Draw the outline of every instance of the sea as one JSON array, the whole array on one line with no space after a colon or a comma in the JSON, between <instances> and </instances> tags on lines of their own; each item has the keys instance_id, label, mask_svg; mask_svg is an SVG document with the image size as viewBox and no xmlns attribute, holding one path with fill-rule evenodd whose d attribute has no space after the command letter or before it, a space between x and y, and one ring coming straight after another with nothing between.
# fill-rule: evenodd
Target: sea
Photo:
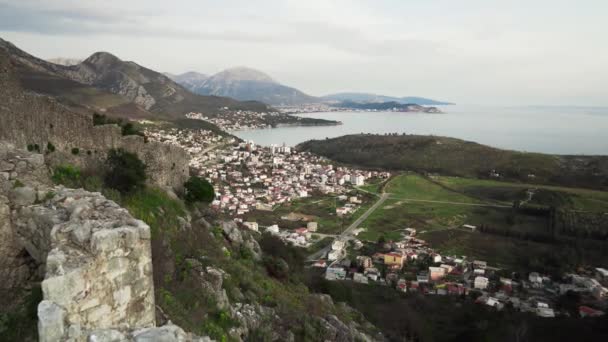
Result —
<instances>
[{"instance_id":1,"label":"sea","mask_svg":"<svg viewBox=\"0 0 608 342\"><path fill-rule=\"evenodd\" d=\"M325 139L349 134L370 133L378 134L399 133L453 137L504 149L555 154L608 155L608 107L566 106L527 106L523 107L458 105L438 106L444 114L435 114L400 112L322 112L299 114L298 116L340 121L342 125L304 127L304 126L243 130L230 132L242 139L266 146L274 144L292 146L311 139Z\"/></svg>"}]
</instances>

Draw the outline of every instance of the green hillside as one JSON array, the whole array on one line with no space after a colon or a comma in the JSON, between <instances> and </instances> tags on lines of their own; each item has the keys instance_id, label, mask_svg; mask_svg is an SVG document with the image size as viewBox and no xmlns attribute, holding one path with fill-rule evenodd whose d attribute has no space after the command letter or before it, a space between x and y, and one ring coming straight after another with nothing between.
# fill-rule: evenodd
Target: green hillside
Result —
<instances>
[{"instance_id":1,"label":"green hillside","mask_svg":"<svg viewBox=\"0 0 608 342\"><path fill-rule=\"evenodd\" d=\"M344 136L332 139L308 141L299 145L299 149L322 155L338 162L371 168L415 171L421 173L436 173L442 175L532 183L582 187L596 189L608 189L608 156L568 156L521 152L499 149L458 139L444 137L409 135L380 135L362 134Z\"/></svg>"}]
</instances>

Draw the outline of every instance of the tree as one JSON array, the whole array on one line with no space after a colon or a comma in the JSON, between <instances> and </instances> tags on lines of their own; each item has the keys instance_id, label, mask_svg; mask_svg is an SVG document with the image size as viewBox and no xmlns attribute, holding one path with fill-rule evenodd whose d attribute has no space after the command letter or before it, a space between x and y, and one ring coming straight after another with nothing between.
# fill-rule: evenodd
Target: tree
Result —
<instances>
[{"instance_id":1,"label":"tree","mask_svg":"<svg viewBox=\"0 0 608 342\"><path fill-rule=\"evenodd\" d=\"M202 202L206 203L210 203L215 198L215 194L213 186L205 179L196 176L192 176L184 185L185 191L185 200L189 203Z\"/></svg>"},{"instance_id":2,"label":"tree","mask_svg":"<svg viewBox=\"0 0 608 342\"><path fill-rule=\"evenodd\" d=\"M124 194L143 188L146 180L146 165L134 154L121 149L110 149L106 162L108 169L104 181L106 186L119 191Z\"/></svg>"}]
</instances>

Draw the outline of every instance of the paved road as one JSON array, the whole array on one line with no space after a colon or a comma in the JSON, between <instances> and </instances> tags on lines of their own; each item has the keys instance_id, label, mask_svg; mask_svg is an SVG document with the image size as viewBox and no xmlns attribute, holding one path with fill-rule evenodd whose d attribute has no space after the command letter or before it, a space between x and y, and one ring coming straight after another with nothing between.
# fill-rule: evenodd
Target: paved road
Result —
<instances>
[{"instance_id":1,"label":"paved road","mask_svg":"<svg viewBox=\"0 0 608 342\"><path fill-rule=\"evenodd\" d=\"M362 223L379 207L389 198L390 194L385 193L381 195L379 200L362 215L357 219L345 230L336 238L339 239L346 240L351 233ZM309 256L307 260L312 261L320 259L324 255L331 249L331 244Z\"/></svg>"}]
</instances>

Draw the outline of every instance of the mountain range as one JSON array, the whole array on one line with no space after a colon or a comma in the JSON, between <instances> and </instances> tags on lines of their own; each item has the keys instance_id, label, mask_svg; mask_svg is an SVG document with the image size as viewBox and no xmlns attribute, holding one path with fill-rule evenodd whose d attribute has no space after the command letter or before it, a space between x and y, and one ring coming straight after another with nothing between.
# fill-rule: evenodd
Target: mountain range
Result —
<instances>
[{"instance_id":1,"label":"mountain range","mask_svg":"<svg viewBox=\"0 0 608 342\"><path fill-rule=\"evenodd\" d=\"M270 107L260 102L251 101L243 102L230 98L215 96L204 96L193 93L163 74L129 61L124 61L107 52L97 52L78 64L68 65L55 64L35 57L18 48L10 42L0 39L0 48L9 56L18 76L22 87L26 90L54 97L75 109L81 109L100 111L113 115L134 118L151 118L172 119L181 118L184 114L192 111L203 112L210 116L219 114L223 108L227 107L233 110L268 111Z\"/></svg>"},{"instance_id":2,"label":"mountain range","mask_svg":"<svg viewBox=\"0 0 608 342\"><path fill-rule=\"evenodd\" d=\"M212 95L230 97L241 101L252 100L258 101L273 105L296 105L312 103L316 103L320 100L299 90L279 83L266 74L254 69L243 67L237 67L222 71L216 74L206 77L202 74L191 72L179 75L172 75L173 80L179 83L190 90L198 94L205 95Z\"/></svg>"},{"instance_id":3,"label":"mountain range","mask_svg":"<svg viewBox=\"0 0 608 342\"><path fill-rule=\"evenodd\" d=\"M249 100L259 101L276 106L346 102L369 103L394 102L401 104L432 105L446 105L451 103L419 97L395 97L365 93L339 93L318 97L309 95L295 88L281 84L268 75L260 71L245 67L238 67L227 69L211 76L195 72L188 72L179 75L165 74L176 82L195 93L203 95L212 95L229 97L244 101Z\"/></svg>"}]
</instances>

